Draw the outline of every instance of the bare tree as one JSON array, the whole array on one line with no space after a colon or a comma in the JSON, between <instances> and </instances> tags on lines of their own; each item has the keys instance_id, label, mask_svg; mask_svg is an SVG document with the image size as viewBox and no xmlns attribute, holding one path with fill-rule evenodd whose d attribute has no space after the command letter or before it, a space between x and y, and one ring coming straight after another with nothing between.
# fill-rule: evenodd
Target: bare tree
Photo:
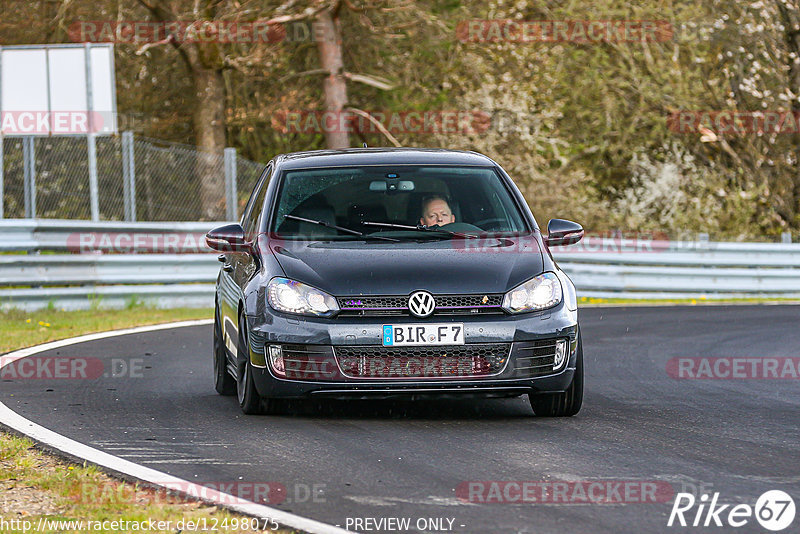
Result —
<instances>
[{"instance_id":1,"label":"bare tree","mask_svg":"<svg viewBox=\"0 0 800 534\"><path fill-rule=\"evenodd\" d=\"M330 8L319 11L314 19L319 26L318 37L318 48L321 67L326 73L323 83L323 89L326 111L339 117L347 104L347 87L344 75L344 65L342 55L342 42L339 19L339 10L342 2L335 2ZM334 130L325 129L325 134L327 147L333 149L349 148L350 144L348 131L344 128L334 128ZM336 125L342 121L334 121Z\"/></svg>"},{"instance_id":2,"label":"bare tree","mask_svg":"<svg viewBox=\"0 0 800 534\"><path fill-rule=\"evenodd\" d=\"M203 217L210 220L219 220L225 217L225 188L224 179L219 162L226 143L226 125L225 121L226 93L223 74L224 62L217 42L180 42L173 35L166 39L177 49L193 78L196 101L193 114L193 121L196 143L200 153L197 158L195 168L200 184L200 198ZM178 21L180 12L176 5L166 0L138 0L142 5L147 8L154 18L161 22ZM194 4L193 15L197 21L209 21L215 19L222 0L200 0Z\"/></svg>"},{"instance_id":3,"label":"bare tree","mask_svg":"<svg viewBox=\"0 0 800 534\"><path fill-rule=\"evenodd\" d=\"M322 89L326 112L344 120L343 114L350 116L359 115L374 123L378 122L362 110L348 106L347 82L352 81L372 86L382 90L390 90L395 87L389 80L376 76L348 72L343 59L345 47L342 35L340 13L343 7L357 13L371 25L364 12L386 9L380 2L369 4L359 7L349 0L317 0L301 12L291 15L285 15L272 18L266 23L275 24L304 20L312 20L314 27L313 34L317 44L320 68L294 74L284 77L284 81L298 76L323 75ZM331 121L334 125L333 129L329 128L328 121L321 121L326 140L326 146L331 149L350 148L350 137L347 128L339 128L347 124L346 120ZM398 141L384 128L379 124L375 124L379 131L383 134L395 145L399 145Z\"/></svg>"}]
</instances>

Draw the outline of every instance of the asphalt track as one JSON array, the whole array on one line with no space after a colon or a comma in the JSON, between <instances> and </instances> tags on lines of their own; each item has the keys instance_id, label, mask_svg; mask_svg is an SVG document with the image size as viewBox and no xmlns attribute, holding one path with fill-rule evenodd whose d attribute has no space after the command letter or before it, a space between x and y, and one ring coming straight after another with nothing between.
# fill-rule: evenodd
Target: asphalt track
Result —
<instances>
[{"instance_id":1,"label":"asphalt track","mask_svg":"<svg viewBox=\"0 0 800 534\"><path fill-rule=\"evenodd\" d=\"M765 490L780 489L792 495L800 509L800 379L675 379L666 372L670 359L682 357L766 358L800 357L800 306L705 306L701 307L591 308L580 311L586 361L586 393L583 411L573 419L535 419L526 399L407 401L335 401L292 403L278 416L242 416L234 398L215 395L211 380L211 326L189 327L114 337L60 348L31 358L96 358L103 361L104 374L111 374L113 358L118 375L87 379L5 379L0 382L0 400L22 416L77 441L180 478L199 483L269 484L286 490L272 506L324 522L364 532L395 531L364 522L365 518L410 518L410 532L424 531L451 532L676 532L729 531L733 528L666 527L675 492L719 493L719 503L753 503ZM573 494L566 503L507 502L484 504L464 501L463 485L470 481L578 482L582 488L595 481L655 482L671 490L664 502L588 503ZM753 518L736 532L767 532ZM445 518L441 528L416 522L426 518ZM785 532L799 532L799 515ZM123 372L121 361L135 371ZM696 506L686 518L693 521Z\"/></svg>"}]
</instances>

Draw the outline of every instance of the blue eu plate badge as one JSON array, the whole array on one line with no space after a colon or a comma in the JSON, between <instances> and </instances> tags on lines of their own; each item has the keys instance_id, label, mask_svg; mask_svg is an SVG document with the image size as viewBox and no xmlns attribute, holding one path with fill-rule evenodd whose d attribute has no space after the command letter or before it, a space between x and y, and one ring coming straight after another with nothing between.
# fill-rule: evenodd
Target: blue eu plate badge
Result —
<instances>
[{"instance_id":1,"label":"blue eu plate badge","mask_svg":"<svg viewBox=\"0 0 800 534\"><path fill-rule=\"evenodd\" d=\"M393 345L393 329L392 325L383 325L383 346L389 346Z\"/></svg>"}]
</instances>

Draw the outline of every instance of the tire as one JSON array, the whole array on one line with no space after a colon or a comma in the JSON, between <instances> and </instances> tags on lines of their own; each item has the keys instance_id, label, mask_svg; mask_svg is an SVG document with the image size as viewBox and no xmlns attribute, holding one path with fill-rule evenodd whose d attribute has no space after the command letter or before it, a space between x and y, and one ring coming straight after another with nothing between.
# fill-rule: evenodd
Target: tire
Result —
<instances>
[{"instance_id":1,"label":"tire","mask_svg":"<svg viewBox=\"0 0 800 534\"><path fill-rule=\"evenodd\" d=\"M221 395L230 396L236 393L236 381L230 374L227 369L227 357L225 345L223 339L221 326L218 309L215 307L214 327L213 338L213 362L214 382L215 390Z\"/></svg>"},{"instance_id":2,"label":"tire","mask_svg":"<svg viewBox=\"0 0 800 534\"><path fill-rule=\"evenodd\" d=\"M258 393L253 376L253 367L250 361L250 354L246 318L242 312L239 319L239 342L237 346L237 363L239 367L234 387L242 412L247 415L270 414L280 412L275 399L263 397Z\"/></svg>"},{"instance_id":3,"label":"tire","mask_svg":"<svg viewBox=\"0 0 800 534\"><path fill-rule=\"evenodd\" d=\"M249 347L249 341L247 335L247 324L244 312L239 315L239 329L237 351L237 375L236 386L237 398L241 409L244 414L251 415L259 414L263 413L262 406L262 400L256 389L253 377L253 369L250 362Z\"/></svg>"},{"instance_id":4,"label":"tire","mask_svg":"<svg viewBox=\"0 0 800 534\"><path fill-rule=\"evenodd\" d=\"M584 372L582 344L580 332L578 338L576 360L576 367L572 382L565 392L560 393L546 394L529 394L529 400L532 408L536 416L543 417L567 417L576 415L580 410L582 406L583 394Z\"/></svg>"}]
</instances>

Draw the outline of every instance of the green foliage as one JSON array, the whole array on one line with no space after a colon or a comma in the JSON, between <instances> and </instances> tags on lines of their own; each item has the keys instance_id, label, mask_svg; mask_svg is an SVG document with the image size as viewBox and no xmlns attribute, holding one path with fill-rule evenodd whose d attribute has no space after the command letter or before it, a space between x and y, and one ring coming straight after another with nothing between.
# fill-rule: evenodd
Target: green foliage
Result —
<instances>
[{"instance_id":1,"label":"green foliage","mask_svg":"<svg viewBox=\"0 0 800 534\"><path fill-rule=\"evenodd\" d=\"M137 295L134 294L128 297L125 304L125 310L131 310L145 306L144 305L144 301L140 299Z\"/></svg>"},{"instance_id":2,"label":"green foliage","mask_svg":"<svg viewBox=\"0 0 800 534\"><path fill-rule=\"evenodd\" d=\"M87 297L90 302L90 311L98 311L101 309L103 302L103 296L98 294L92 293Z\"/></svg>"},{"instance_id":3,"label":"green foliage","mask_svg":"<svg viewBox=\"0 0 800 534\"><path fill-rule=\"evenodd\" d=\"M394 133L403 146L429 146L476 150L487 153L508 169L542 223L553 216L574 218L592 230L656 230L668 233L707 231L715 238L771 238L784 231L800 231L800 134L757 135L724 133L708 125L715 136L669 128L669 115L682 110L800 111L800 7L797 0L761 3L730 0L622 3L603 0L596 2L520 2L508 0L349 0L339 8L346 71L389 79L395 88L387 90L350 80L348 84L349 105L366 111L479 110L492 116L488 129L464 133ZM276 153L325 148L323 134L283 132L277 119L283 110L324 110L317 42L286 39L277 42L224 44L206 49L225 70L228 144L236 146L245 158L266 161ZM177 49L167 44L149 46L117 44L116 51L118 109L137 132L155 138L192 143L196 131L191 119L195 104L193 74ZM458 24L473 19L548 20L664 20L673 33L653 42L461 42L457 37ZM4 13L3 44L68 41L67 27L74 20L149 20L152 15L139 3L108 0L37 1L16 3ZM301 13L320 4L316 0L220 2L178 0L170 3L184 20L192 20L195 6L219 20L248 21ZM390 142L380 133L352 134L352 145L386 146ZM311 27L310 19L293 23Z\"/></svg>"}]
</instances>

